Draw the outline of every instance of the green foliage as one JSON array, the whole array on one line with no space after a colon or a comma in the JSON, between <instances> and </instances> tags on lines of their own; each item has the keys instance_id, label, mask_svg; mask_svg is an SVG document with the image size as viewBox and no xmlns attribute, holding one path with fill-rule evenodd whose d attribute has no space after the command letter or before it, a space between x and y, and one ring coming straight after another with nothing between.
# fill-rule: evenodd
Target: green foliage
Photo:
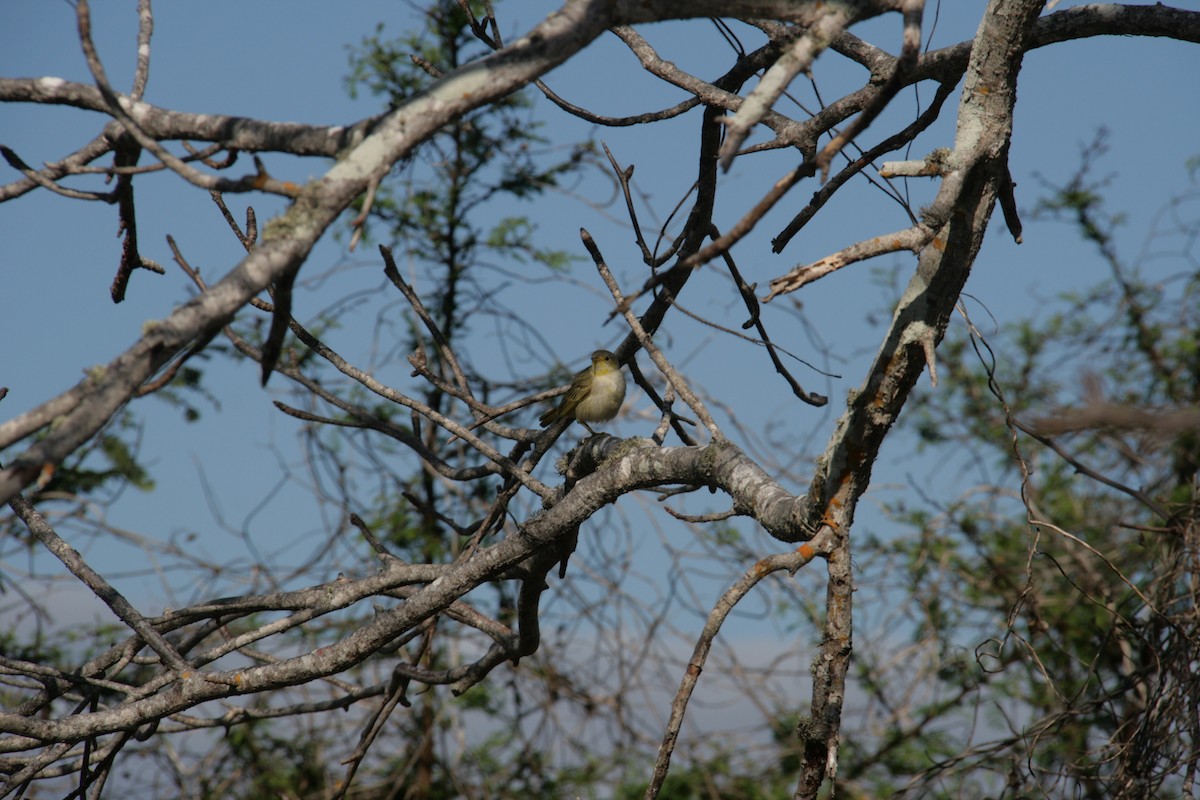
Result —
<instances>
[{"instance_id":1,"label":"green foliage","mask_svg":"<svg viewBox=\"0 0 1200 800\"><path fill-rule=\"evenodd\" d=\"M102 492L116 492L128 485L143 491L154 489L154 481L145 467L137 459L136 452L139 446L140 426L130 412L124 412L117 416L109 426L84 447L78 450L56 470L43 490L43 494L92 495Z\"/></svg>"},{"instance_id":2,"label":"green foliage","mask_svg":"<svg viewBox=\"0 0 1200 800\"><path fill-rule=\"evenodd\" d=\"M784 800L792 797L795 789L795 772L783 772L775 765L766 765L765 769L750 769L744 764L736 764L729 754L721 753L700 763L690 764L674 764L662 785L659 796L676 800L707 800L712 797L727 800ZM621 784L614 796L619 800L635 800L643 797L648 783L642 779Z\"/></svg>"},{"instance_id":3,"label":"green foliage","mask_svg":"<svg viewBox=\"0 0 1200 800\"><path fill-rule=\"evenodd\" d=\"M422 144L411 157L403 181L385 183L376 195L368 225L384 223L399 255L445 271L435 290L440 301L429 303L446 335L453 335L463 320L458 298L472 279L466 274L494 257L521 263L531 262L555 270L562 270L575 258L566 252L538 247L534 242L535 224L527 217L508 214L496 217L488 209L498 203L530 199L558 186L561 180L582 168L595 149L589 141L570 148L565 157L543 163L548 146L531 114L532 101L526 92L518 92L455 121ZM394 105L427 88L440 75L487 53L471 34L465 12L457 3L443 0L428 9L424 32L396 40L384 38L382 25L351 52L348 87L353 97L362 91L387 98Z\"/></svg>"},{"instance_id":4,"label":"green foliage","mask_svg":"<svg viewBox=\"0 0 1200 800\"><path fill-rule=\"evenodd\" d=\"M273 800L280 797L322 797L328 778L326 774L327 761L322 758L322 743L319 736L300 734L289 725L286 732L278 730L280 726L260 721L231 727L227 733L223 762L208 775L201 777L200 798L236 798L240 800Z\"/></svg>"},{"instance_id":5,"label":"green foliage","mask_svg":"<svg viewBox=\"0 0 1200 800\"><path fill-rule=\"evenodd\" d=\"M34 635L27 637L12 629L0 629L0 655L7 659L47 665L58 665L68 663L67 649L68 643L49 638L40 628L35 630ZM12 707L18 702L15 698L24 696L19 692L9 693L8 689L0 689L0 705L7 709ZM5 594L10 590L4 589Z\"/></svg>"}]
</instances>

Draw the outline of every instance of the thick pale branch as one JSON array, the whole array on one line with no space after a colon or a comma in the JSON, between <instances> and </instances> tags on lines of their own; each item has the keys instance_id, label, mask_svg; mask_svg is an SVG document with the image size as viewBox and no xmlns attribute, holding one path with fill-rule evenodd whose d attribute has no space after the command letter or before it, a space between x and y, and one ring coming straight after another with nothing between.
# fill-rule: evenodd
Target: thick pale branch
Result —
<instances>
[{"instance_id":1,"label":"thick pale branch","mask_svg":"<svg viewBox=\"0 0 1200 800\"><path fill-rule=\"evenodd\" d=\"M362 141L381 120L373 117L347 126L323 126L170 110L118 94L119 101L142 130L158 140L184 140L218 142L234 150L289 153L295 155L332 157ZM1042 17L1030 36L1029 49L1071 40L1108 35L1157 36L1200 43L1200 12L1159 5L1109 4L1081 5ZM0 101L63 105L104 113L108 107L96 87L47 75L39 78L0 78ZM965 69L972 43L968 41L924 54L904 79L905 86L927 79L952 80ZM855 58L874 71L890 66L894 57L845 33L831 47L839 52ZM712 104L718 98L704 93L714 87L663 63L650 70ZM782 4L726 3L723 11L729 15L784 18ZM804 124L776 115L762 118L779 134L784 127ZM727 93L725 101L715 103L734 111L742 105L742 97ZM706 7L695 15L723 15L719 4L693 4ZM628 22L649 21L642 13ZM14 195L0 192L0 201ZM20 192L33 186L23 182ZM788 135L785 139L794 144L795 138Z\"/></svg>"},{"instance_id":2,"label":"thick pale branch","mask_svg":"<svg viewBox=\"0 0 1200 800\"><path fill-rule=\"evenodd\" d=\"M66 393L72 407L63 416L51 417L45 404L0 427L0 448L7 447L54 419L55 429L0 470L0 501L6 502L35 479L45 464L56 464L88 439L162 367L193 341L226 325L243 305L282 276L295 273L322 234L366 187L447 121L525 85L586 45L614 22L614 11L623 11L598 2L572 4L505 50L456 70L382 120L373 133L345 154L322 178L310 184L285 213L268 228L262 242L229 275L155 325L131 348L107 365L93 370L84 383Z\"/></svg>"},{"instance_id":3,"label":"thick pale branch","mask_svg":"<svg viewBox=\"0 0 1200 800\"><path fill-rule=\"evenodd\" d=\"M878 237L855 244L813 263L799 266L770 282L770 291L763 301L798 289L847 265L901 249L918 249L933 241L934 234L955 206L960 182L956 173L964 158L958 151L939 149L922 161L890 162L881 173L885 177L912 176L938 176L947 178L923 224L899 233ZM1200 13L1159 6L1126 6L1111 4L1097 4L1074 8L1039 19L1022 48L1028 50L1067 40L1103 35L1169 36L1184 41L1200 41ZM935 77L942 81L963 71L972 50L972 42L966 42L926 54L910 69L896 75L903 75L903 84ZM844 37L839 49L876 70L883 56L874 49L863 49L856 40ZM1020 227L1013 211L1006 209L1006 221L1020 243ZM823 116L828 115L840 104L849 102L854 95L850 95L834 104L805 124L811 125ZM871 86L854 93L866 97L875 91ZM781 235L777 251L787 239Z\"/></svg>"},{"instance_id":4,"label":"thick pale branch","mask_svg":"<svg viewBox=\"0 0 1200 800\"><path fill-rule=\"evenodd\" d=\"M561 63L613 25L661 19L733 14L802 20L810 5L787 2L695 2L682 9L671 3L585 1L569 3L530 32L502 50L453 71L382 119L367 137L347 151L325 175L305 187L288 210L268 227L261 243L229 275L161 321L121 356L99 368L67 395L84 400L56 420L55 429L0 470L0 501L6 502L36 478L46 464L55 465L93 435L152 375L192 342L223 327L243 305L273 283L294 276L318 239L352 202L414 148L450 120L523 87ZM43 405L0 427L0 448L8 447L51 420ZM708 220L697 236L706 235Z\"/></svg>"},{"instance_id":5,"label":"thick pale branch","mask_svg":"<svg viewBox=\"0 0 1200 800\"><path fill-rule=\"evenodd\" d=\"M945 179L933 207L946 214L947 226L938 241L921 249L917 269L901 299L863 387L852 394L821 459L808 495L810 525L820 520L846 537L845 547L836 549L837 558L831 556L827 627L814 680L812 716L797 797L816 797L825 778L836 773L838 737L850 648L850 559L848 534L859 498L867 487L882 441L898 416L926 362L930 345L939 342L978 252L1006 170L1017 79L1029 31L1035 25L1043 0L993 0L983 18L960 101L953 173Z\"/></svg>"},{"instance_id":6,"label":"thick pale branch","mask_svg":"<svg viewBox=\"0 0 1200 800\"><path fill-rule=\"evenodd\" d=\"M405 566L390 560L371 578L342 580L299 592L213 603L151 620L114 603L136 634L71 675L27 672L45 687L14 713L0 713L0 750L44 749L10 774L32 774L90 736L128 732L215 699L273 691L343 672L392 647L439 613L453 617L459 598L489 580L525 579L520 638L479 623L497 644L464 675L440 674L469 682L537 644L537 598L548 552L554 554L600 509L632 491L671 484L718 487L730 496L735 512L752 517L780 542L807 542L789 564L824 554L829 566L828 612L821 650L814 662L813 711L802 731L806 749L799 795L815 797L825 779L836 774L838 737L851 639L851 523L884 438L941 337L979 247L997 195L1003 192L1016 79L1025 50L1069 38L1117 33L1200 40L1200 14L1155 7L1085 6L1037 20L1038 0L994 0L974 46L969 43L922 56L897 79L907 83L966 70L957 138L937 199L909 245L920 250L918 264L863 386L851 395L806 496L792 495L730 443L662 449L634 441L611 443L611 457L553 494L546 511L518 526L516 532L449 565ZM87 441L179 354L204 343L263 290L299 269L317 241L350 204L446 122L524 86L568 58L611 26L673 17L739 14L797 20L813 13L814 3L638 0L583 0L571 3L512 46L454 71L392 113L348 128L312 128L167 112L121 95L115 101L142 133L158 142L177 137L226 143L230 147L341 157L266 228L264 238L224 279L146 330L140 341L69 391L0 427L0 447L10 447L45 429L45 436L7 462L0 474L0 499L7 499ZM708 99L696 202L675 269L668 270L642 323L652 335L695 265L724 252L728 244L700 251L711 225L719 130L713 122L729 106L739 105L740 74ZM307 653L238 669L205 671L209 660L375 594L403 596L403 603L379 611L345 639ZM59 102L106 111L113 107L95 89L52 79L0 80L0 101ZM295 614L183 659L193 649L155 638L189 624L204 637L224 621L290 607ZM112 122L111 132L70 158L70 165L50 167L0 190L0 199L18 194L42 179L56 180L108 151L123 132ZM55 718L54 697L98 687L112 689L114 706ZM119 680L147 640L179 674L164 671L134 687ZM881 68L890 56L843 37L840 50ZM803 128L806 136L838 115L871 102L866 88L835 111ZM503 462L498 452L480 449L492 469ZM140 97L146 75L140 65L132 97ZM622 347L627 356L637 345L632 336ZM860 4L884 9L896 3Z\"/></svg>"},{"instance_id":7,"label":"thick pale branch","mask_svg":"<svg viewBox=\"0 0 1200 800\"><path fill-rule=\"evenodd\" d=\"M299 656L264 665L218 672L193 671L169 683L171 691L159 691L107 709L55 719L34 718L14 713L0 713L0 728L16 736L0 739L0 750L29 749L28 738L46 742L70 742L129 728L175 714L210 700L279 689L341 672L367 659L400 635L442 611L481 583L499 577L576 530L599 509L631 491L669 484L714 485L729 494L740 513L751 515L775 538L789 542L807 541L815 532L806 526L800 511L808 506L804 498L789 494L737 448L724 442L703 447L660 448L616 441L616 452L594 473L581 479L547 511L527 521L517 533L448 567L438 568L438 578L416 590L399 606L381 611L343 640ZM311 603L319 596L322 608L344 608L363 597L364 581L336 581L321 587L320 594L290 593ZM377 589L390 580L408 581L411 573L406 565L385 563L385 571L368 582Z\"/></svg>"}]
</instances>

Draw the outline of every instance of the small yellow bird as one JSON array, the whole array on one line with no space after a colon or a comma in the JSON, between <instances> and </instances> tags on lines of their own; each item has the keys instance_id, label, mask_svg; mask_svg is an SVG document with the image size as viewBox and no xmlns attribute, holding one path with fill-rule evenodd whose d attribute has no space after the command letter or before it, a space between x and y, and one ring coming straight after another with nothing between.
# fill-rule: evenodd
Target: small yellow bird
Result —
<instances>
[{"instance_id":1,"label":"small yellow bird","mask_svg":"<svg viewBox=\"0 0 1200 800\"><path fill-rule=\"evenodd\" d=\"M569 390L558 405L543 414L539 420L541 427L546 427L552 423L564 419L574 419L594 434L587 422L603 422L613 419L621 408L626 392L626 381L615 355L608 350L597 350L591 354L591 366L581 371L574 376Z\"/></svg>"}]
</instances>

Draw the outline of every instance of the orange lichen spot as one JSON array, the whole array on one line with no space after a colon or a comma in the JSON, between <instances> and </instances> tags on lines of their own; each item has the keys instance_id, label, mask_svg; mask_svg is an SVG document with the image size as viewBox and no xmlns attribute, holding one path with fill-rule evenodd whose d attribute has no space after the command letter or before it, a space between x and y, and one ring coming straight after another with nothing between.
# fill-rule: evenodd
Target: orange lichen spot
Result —
<instances>
[{"instance_id":1,"label":"orange lichen spot","mask_svg":"<svg viewBox=\"0 0 1200 800\"><path fill-rule=\"evenodd\" d=\"M946 245L946 241L942 238L936 237L931 241L931 245L940 252L944 252Z\"/></svg>"},{"instance_id":2,"label":"orange lichen spot","mask_svg":"<svg viewBox=\"0 0 1200 800\"><path fill-rule=\"evenodd\" d=\"M54 474L56 469L54 463L44 463L41 467L36 483L36 488L39 492L48 485Z\"/></svg>"},{"instance_id":3,"label":"orange lichen spot","mask_svg":"<svg viewBox=\"0 0 1200 800\"><path fill-rule=\"evenodd\" d=\"M805 559L810 560L816 557L816 550L808 543L804 543L797 548L797 552Z\"/></svg>"}]
</instances>

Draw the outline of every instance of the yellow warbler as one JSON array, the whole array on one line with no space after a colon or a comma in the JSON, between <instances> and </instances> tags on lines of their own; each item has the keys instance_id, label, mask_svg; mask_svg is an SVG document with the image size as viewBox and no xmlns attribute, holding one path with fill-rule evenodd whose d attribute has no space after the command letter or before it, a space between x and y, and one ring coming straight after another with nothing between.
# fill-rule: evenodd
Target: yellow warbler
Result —
<instances>
[{"instance_id":1,"label":"yellow warbler","mask_svg":"<svg viewBox=\"0 0 1200 800\"><path fill-rule=\"evenodd\" d=\"M608 421L615 417L623 402L626 391L626 381L615 355L608 350L597 350L591 355L592 364L575 375L569 390L558 405L543 414L539 420L541 426L545 427L558 420L573 419L583 424L590 432L595 433L586 423Z\"/></svg>"}]
</instances>

